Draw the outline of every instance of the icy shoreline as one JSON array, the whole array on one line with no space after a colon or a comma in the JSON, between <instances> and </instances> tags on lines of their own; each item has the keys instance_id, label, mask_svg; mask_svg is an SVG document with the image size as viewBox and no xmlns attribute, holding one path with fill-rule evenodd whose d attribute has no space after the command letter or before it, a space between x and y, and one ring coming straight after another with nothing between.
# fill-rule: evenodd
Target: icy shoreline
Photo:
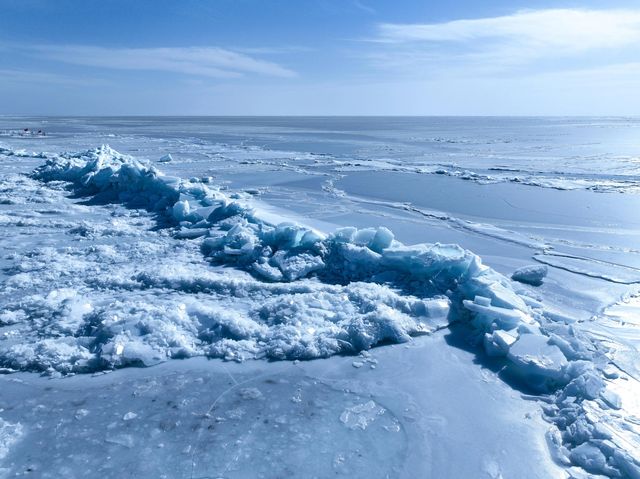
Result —
<instances>
[{"instance_id":1,"label":"icy shoreline","mask_svg":"<svg viewBox=\"0 0 640 479\"><path fill-rule=\"evenodd\" d=\"M251 210L249 198L229 197L209 183L162 176L156 169L104 147L79 154L54 156L34 172L34 178L59 186L58 181L70 182L73 192L92 204L118 204L155 211L180 243L194 243L189 250L192 259L201 250L218 268L192 275L191 265L180 269L158 265L145 271L126 270L110 287L137 289L163 288L182 293L213 294L228 298L250 298L246 310L226 311L180 297L177 310L162 317L165 306L118 304L88 303L72 291L43 301L54 310L57 323L74 322L66 328L53 327L51 337L37 340L38 347L23 343L0 351L4 365L20 369L54 369L69 372L151 363L164 358L204 354L231 359L250 357L306 359L365 350L379 343L407 341L411 335L427 333L458 320L483 344L486 354L503 358L506 372L536 391L551 394L546 412L559 431L555 438L561 459L595 473L632 477L639 472L637 459L617 438L615 430L619 425L607 412L621 407L616 395L604 387L603 374L607 360L592 341L583 336L571 319L548 313L537 299L514 291L510 280L483 265L477 256L455 245L401 245L386 228L368 229L343 228L328 236L295 224L274 225L261 219L260 212ZM34 312L18 308L11 311L13 324L20 324ZM613 431L602 427L604 421Z\"/></svg>"}]
</instances>

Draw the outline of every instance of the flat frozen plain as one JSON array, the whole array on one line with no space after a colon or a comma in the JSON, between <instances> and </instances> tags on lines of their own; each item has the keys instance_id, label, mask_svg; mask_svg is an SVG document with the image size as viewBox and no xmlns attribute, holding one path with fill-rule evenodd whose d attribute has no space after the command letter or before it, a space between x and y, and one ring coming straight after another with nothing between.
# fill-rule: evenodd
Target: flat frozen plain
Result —
<instances>
[{"instance_id":1,"label":"flat frozen plain","mask_svg":"<svg viewBox=\"0 0 640 479\"><path fill-rule=\"evenodd\" d=\"M369 349L363 338L375 333L388 342L406 341L409 335L429 333L405 345L383 346L361 356L341 357L298 363L170 361L150 369L126 369L93 379L89 374L50 380L25 373L8 374L7 403L16 412L3 416L2 436L8 475L30 469L40 475L53 460L35 446L37 428L55 432L56 423L82 428L96 447L82 454L67 441L60 443L60 465L82 477L82 468L71 466L65 446L79 462L121 471L128 456L128 469L155 478L162 463L168 477L184 477L189 466L193 477L277 477L312 460L316 477L339 474L366 477L383 470L388 477L411 477L416 470L441 477L547 477L601 473L613 477L637 477L637 342L638 226L633 217L639 198L630 191L631 175L616 194L603 187L567 191L511 181L491 182L475 177L430 172L427 160L409 170L399 158L376 159L372 142L363 141L368 154L356 162L335 151L336 131L326 147L319 135L298 145L300 152L210 140L202 133L139 131L141 122L122 120L124 126L96 125L80 119L52 121L59 132L46 138L3 137L2 259L4 344L3 362L8 368L69 372L70 357L79 364L91 358L75 351L84 336L98 339L142 337L141 341L112 341L112 351L102 349L100 369L163 362L169 357L207 356L238 360L264 351L242 342L242 333L252 337L252 323L236 324L234 313L221 317L220 309L242 314L260 302L267 326L293 320L283 334L316 335L305 321L311 318L326 328L327 313L339 306L348 321L360 314L350 348L293 348L290 359ZM464 305L480 319L470 328L439 329L446 324L428 304L443 298L392 277L364 275L365 284L317 282L314 260L280 244L296 261L285 266L275 255L265 262L236 263L244 236L216 242L211 266L200 251L202 231L232 226L186 218L183 206L171 210L171 219L187 221L180 230L160 224L156 213L126 207L121 196L94 201L96 191L70 194L65 184L24 177L48 159L63 166L62 151L82 151L105 141L171 174L214 189L225 204L230 197L252 207L268 224L290 219L299 231L333 232L337 226L386 226L405 244L430 242L457 243L480 255L485 263L509 277L518 266L548 264L549 274L539 287L510 284L527 305L519 308L544 322L542 343L529 331L520 338L505 324L476 347L469 342L479 329L509 320L502 311L486 311L483 298ZM223 426L210 438L203 432L172 435L171 453L147 447L149 460L139 460L140 442L163 430L149 417L139 435L126 432L142 416L139 411L96 406L89 428L74 423L93 409L60 407L60 420L36 418L19 407L27 394L45 406L68 385L107 381L124 404L141 382L157 380L156 394L180 395L158 377L176 373L201 396L206 389L215 398L243 376L250 383L271 372L288 385L233 389L248 412L235 433ZM308 426L285 396L300 377L316 381L327 376L341 385L331 391L308 389L309 400L323 402L318 412L329 432L306 431L306 441L328 445L321 459L309 455L309 447L290 447L256 419L261 407L250 401L268 396L292 435ZM366 232L349 240L364 252L379 249ZM239 439L232 452L197 447L204 440L228 444ZM385 304L408 317L377 313L369 317L371 304ZM356 456L383 446L384 465ZM274 444L269 451L241 444L264 436ZM250 135L262 128L249 120L236 135ZM195 402L181 414L199 414L206 402ZM600 173L581 178L590 186L603 184ZM259 294L228 294L241 283ZM265 136L292 139L296 134L266 131ZM395 441L385 434L396 429L409 442ZM178 441L183 449L198 448L186 459L178 454ZM173 199L197 204L202 195ZM216 340L221 336L241 345L240 349ZM330 328L317 336L340 339ZM294 308L283 307L282 293L289 296ZM218 325L203 336L206 320ZM544 380L529 378L532 365ZM291 271L301 271L311 279L291 277ZM202 367L212 377L202 386ZM246 267L263 263L262 274ZM262 454L287 456L272 462ZM98 426L111 413L115 421ZM161 121L146 128L166 129ZM79 393L76 386L63 401ZM554 426L541 421L542 411ZM90 152L76 156L82 163ZM346 302L334 301L346 293Z\"/></svg>"}]
</instances>

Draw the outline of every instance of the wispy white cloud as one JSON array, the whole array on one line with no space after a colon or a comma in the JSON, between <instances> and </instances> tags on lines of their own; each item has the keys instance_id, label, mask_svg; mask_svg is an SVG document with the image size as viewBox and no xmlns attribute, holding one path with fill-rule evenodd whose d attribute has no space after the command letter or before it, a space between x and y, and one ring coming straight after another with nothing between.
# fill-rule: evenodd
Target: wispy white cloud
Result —
<instances>
[{"instance_id":1,"label":"wispy white cloud","mask_svg":"<svg viewBox=\"0 0 640 479\"><path fill-rule=\"evenodd\" d=\"M467 42L480 40L505 39L514 42L546 48L559 49L563 52L582 51L595 48L614 48L638 43L640 39L640 10L595 10L573 9L548 9L544 10L521 11L511 15L486 18L456 20L442 23L426 24L380 24L378 40L389 42Z\"/></svg>"},{"instance_id":2,"label":"wispy white cloud","mask_svg":"<svg viewBox=\"0 0 640 479\"><path fill-rule=\"evenodd\" d=\"M186 75L217 78L236 78L251 74L279 77L294 77L297 73L275 63L254 58L249 55L215 47L178 47L156 48L113 48L90 46L63 45L61 46L37 46L28 48L30 52L50 60L79 65L111 69L172 72Z\"/></svg>"},{"instance_id":3,"label":"wispy white cloud","mask_svg":"<svg viewBox=\"0 0 640 479\"><path fill-rule=\"evenodd\" d=\"M377 14L376 10L363 2L359 0L353 0L353 5L358 9L369 14Z\"/></svg>"},{"instance_id":4,"label":"wispy white cloud","mask_svg":"<svg viewBox=\"0 0 640 479\"><path fill-rule=\"evenodd\" d=\"M580 57L588 53L604 58L607 54L625 52L631 55L640 53L640 9L616 9L604 10L582 9L544 9L520 11L510 15L472 19L462 19L439 23L409 24L378 24L376 36L370 40L382 45L372 58L395 65L412 61L418 61L436 66L463 64L473 67L493 69L525 64L533 61Z\"/></svg>"},{"instance_id":5,"label":"wispy white cloud","mask_svg":"<svg viewBox=\"0 0 640 479\"><path fill-rule=\"evenodd\" d=\"M313 52L314 48L298 45L289 45L291 46L259 47L234 47L232 50L236 52L251 55L274 55L297 54L301 54Z\"/></svg>"}]
</instances>

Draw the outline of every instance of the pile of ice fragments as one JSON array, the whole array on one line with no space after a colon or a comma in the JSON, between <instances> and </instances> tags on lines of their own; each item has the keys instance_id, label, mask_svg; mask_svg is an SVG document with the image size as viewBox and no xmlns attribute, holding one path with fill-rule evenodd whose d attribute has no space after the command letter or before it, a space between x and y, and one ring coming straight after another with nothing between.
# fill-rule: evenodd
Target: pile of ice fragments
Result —
<instances>
[{"instance_id":1,"label":"pile of ice fragments","mask_svg":"<svg viewBox=\"0 0 640 479\"><path fill-rule=\"evenodd\" d=\"M214 264L239 267L264 283L293 283L310 278L323 284L348 285L356 282L375 283L392 289L400 299L403 295L427 300L411 302L403 311L387 304L361 316L357 334L334 337L319 349L291 348L279 356L283 359L308 358L367 349L383 341L407 341L411 335L430 330L428 300L435 298L449 306L448 319L467 325L469 333L483 343L486 355L504 358L505 372L535 392L548 394L547 414L559 431L552 438L558 446L560 460L579 466L592 473L623 477L640 477L640 466L616 441L615 434L600 421L598 412L620 408L619 400L604 384L602 370L605 360L591 341L583 337L570 319L548 314L537 300L515 290L511 281L483 264L478 256L455 245L427 244L403 245L384 227L373 229L342 228L327 236L304 226L292 223L270 224L238 197L226 195L203 180L187 180L166 176L155 169L104 146L84 153L51 158L33 173L33 178L45 181L69 181L75 193L103 202L115 202L155 212L175 229L174 237L201 241L201 250Z\"/></svg>"}]
</instances>

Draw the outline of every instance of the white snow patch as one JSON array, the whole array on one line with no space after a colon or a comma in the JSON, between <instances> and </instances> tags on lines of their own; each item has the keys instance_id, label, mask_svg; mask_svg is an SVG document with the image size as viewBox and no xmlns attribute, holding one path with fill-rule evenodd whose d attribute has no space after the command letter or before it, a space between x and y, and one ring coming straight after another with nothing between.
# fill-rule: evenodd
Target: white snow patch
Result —
<instances>
[{"instance_id":1,"label":"white snow patch","mask_svg":"<svg viewBox=\"0 0 640 479\"><path fill-rule=\"evenodd\" d=\"M4 459L9 453L11 448L22 436L24 432L21 423L11 423L0 418L0 459Z\"/></svg>"}]
</instances>

